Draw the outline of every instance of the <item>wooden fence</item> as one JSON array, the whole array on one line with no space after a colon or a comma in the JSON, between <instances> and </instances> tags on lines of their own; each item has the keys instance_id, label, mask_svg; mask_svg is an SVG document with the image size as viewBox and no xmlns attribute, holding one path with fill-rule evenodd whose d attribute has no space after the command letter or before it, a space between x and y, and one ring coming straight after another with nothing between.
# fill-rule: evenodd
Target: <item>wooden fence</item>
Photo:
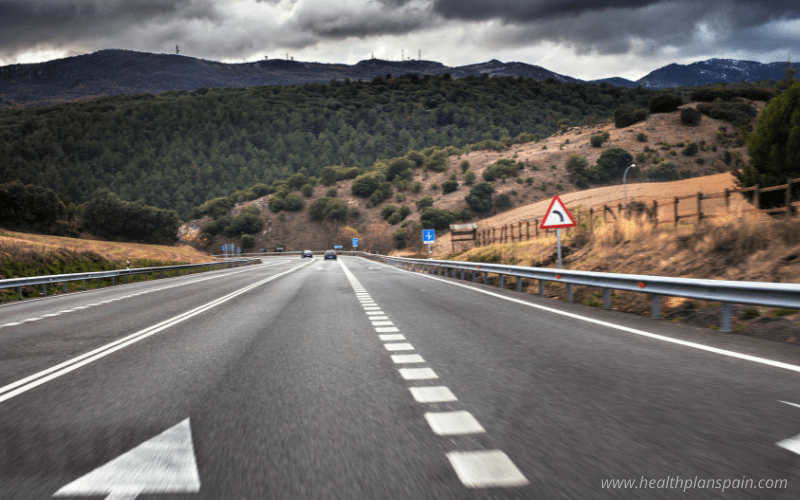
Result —
<instances>
[{"instance_id":1,"label":"wooden fence","mask_svg":"<svg viewBox=\"0 0 800 500\"><path fill-rule=\"evenodd\" d=\"M800 201L793 201L791 191L793 184L800 182L800 178L788 179L786 184L762 189L757 185L749 188L727 189L722 192L707 194L699 192L694 195L678 197L652 199L646 203L648 215L655 224L673 224L677 226L681 220L686 219L700 221L727 215L732 212L753 214L757 217L761 214L784 213L788 216L794 214L794 207L800 206ZM542 215L531 220L521 221L497 227L478 228L474 246L484 246L497 243L509 243L525 241L554 234L554 230L543 230L539 228ZM587 216L591 226L594 226L596 214L602 214L602 223L615 223L623 218L639 214L633 213L631 204L624 207L620 200L616 200L616 208L613 203L593 206L586 211L575 213L576 221L580 226L582 218ZM782 207L766 209L756 208L760 206L762 193L785 190L785 201ZM744 197L737 197L736 207L732 206L732 200L734 195L753 191L753 205L746 204ZM632 198L629 203L644 201ZM567 228L567 233L574 228Z\"/></svg>"}]
</instances>

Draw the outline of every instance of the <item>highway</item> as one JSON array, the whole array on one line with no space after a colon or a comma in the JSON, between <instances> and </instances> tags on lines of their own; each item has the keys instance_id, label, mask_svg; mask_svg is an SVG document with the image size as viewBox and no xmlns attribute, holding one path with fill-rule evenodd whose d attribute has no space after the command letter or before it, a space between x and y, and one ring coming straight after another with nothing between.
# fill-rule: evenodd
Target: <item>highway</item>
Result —
<instances>
[{"instance_id":1,"label":"highway","mask_svg":"<svg viewBox=\"0 0 800 500\"><path fill-rule=\"evenodd\" d=\"M340 257L338 261L277 257L256 265L0 305L0 496L2 500L59 498L156 499L559 499L683 498L794 499L800 495L800 348L527 295L443 277L411 272L357 257Z\"/></svg>"}]
</instances>

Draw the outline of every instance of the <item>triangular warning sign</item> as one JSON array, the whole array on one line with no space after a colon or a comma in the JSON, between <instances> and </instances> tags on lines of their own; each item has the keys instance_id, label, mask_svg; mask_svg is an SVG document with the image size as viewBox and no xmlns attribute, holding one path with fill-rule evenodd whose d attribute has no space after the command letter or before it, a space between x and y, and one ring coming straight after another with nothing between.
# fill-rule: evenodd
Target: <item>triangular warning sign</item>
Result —
<instances>
[{"instance_id":1,"label":"triangular warning sign","mask_svg":"<svg viewBox=\"0 0 800 500\"><path fill-rule=\"evenodd\" d=\"M133 499L140 494L193 493L199 492L200 482L192 441L189 418L164 432L58 490L53 496L91 496L108 495L106 499Z\"/></svg>"},{"instance_id":2,"label":"triangular warning sign","mask_svg":"<svg viewBox=\"0 0 800 500\"><path fill-rule=\"evenodd\" d=\"M557 194L555 194L551 203L541 223L540 229L554 229L572 227L577 225L575 221Z\"/></svg>"}]
</instances>

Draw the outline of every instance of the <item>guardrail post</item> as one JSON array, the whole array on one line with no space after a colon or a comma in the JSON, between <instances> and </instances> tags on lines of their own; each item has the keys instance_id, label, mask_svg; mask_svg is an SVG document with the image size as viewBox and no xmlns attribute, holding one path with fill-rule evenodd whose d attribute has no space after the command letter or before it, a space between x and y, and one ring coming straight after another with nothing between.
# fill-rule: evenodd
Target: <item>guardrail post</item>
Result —
<instances>
[{"instance_id":1,"label":"guardrail post","mask_svg":"<svg viewBox=\"0 0 800 500\"><path fill-rule=\"evenodd\" d=\"M476 282L476 277L477 273L473 270L472 272L471 270L471 280L472 282Z\"/></svg>"},{"instance_id":2,"label":"guardrail post","mask_svg":"<svg viewBox=\"0 0 800 500\"><path fill-rule=\"evenodd\" d=\"M42 294L43 296L47 296L47 293L46 284L43 283L42 286Z\"/></svg>"},{"instance_id":3,"label":"guardrail post","mask_svg":"<svg viewBox=\"0 0 800 500\"><path fill-rule=\"evenodd\" d=\"M86 290L86 281L84 278L82 281L82 289L85 290Z\"/></svg>"},{"instance_id":4,"label":"guardrail post","mask_svg":"<svg viewBox=\"0 0 800 500\"><path fill-rule=\"evenodd\" d=\"M67 281L63 282L63 293L67 293L68 289L67 291L67 282L65 282Z\"/></svg>"},{"instance_id":5,"label":"guardrail post","mask_svg":"<svg viewBox=\"0 0 800 500\"><path fill-rule=\"evenodd\" d=\"M660 295L656 294L652 294L651 299L651 319L659 319Z\"/></svg>"},{"instance_id":6,"label":"guardrail post","mask_svg":"<svg viewBox=\"0 0 800 500\"><path fill-rule=\"evenodd\" d=\"M721 331L727 333L731 333L731 303L727 302L722 302L721 321Z\"/></svg>"},{"instance_id":7,"label":"guardrail post","mask_svg":"<svg viewBox=\"0 0 800 500\"><path fill-rule=\"evenodd\" d=\"M126 275L128 274L124 275L124 284L127 284L128 282L128 275Z\"/></svg>"},{"instance_id":8,"label":"guardrail post","mask_svg":"<svg viewBox=\"0 0 800 500\"><path fill-rule=\"evenodd\" d=\"M22 300L22 295L21 286L18 286L17 288L18 296L18 300Z\"/></svg>"},{"instance_id":9,"label":"guardrail post","mask_svg":"<svg viewBox=\"0 0 800 500\"><path fill-rule=\"evenodd\" d=\"M483 283L486 284L488 284L488 272L484 272L483 275L484 275L484 279Z\"/></svg>"},{"instance_id":10,"label":"guardrail post","mask_svg":"<svg viewBox=\"0 0 800 500\"><path fill-rule=\"evenodd\" d=\"M112 276L112 286L116 285L115 284L115 278L116 277Z\"/></svg>"},{"instance_id":11,"label":"guardrail post","mask_svg":"<svg viewBox=\"0 0 800 500\"><path fill-rule=\"evenodd\" d=\"M442 274L442 267L443 266L439 265L437 271L437 273L440 277Z\"/></svg>"},{"instance_id":12,"label":"guardrail post","mask_svg":"<svg viewBox=\"0 0 800 500\"><path fill-rule=\"evenodd\" d=\"M566 286L567 294L567 302L572 303L573 301L572 284L567 282Z\"/></svg>"},{"instance_id":13,"label":"guardrail post","mask_svg":"<svg viewBox=\"0 0 800 500\"><path fill-rule=\"evenodd\" d=\"M98 289L101 288L101 283L99 277L97 280L97 287Z\"/></svg>"},{"instance_id":14,"label":"guardrail post","mask_svg":"<svg viewBox=\"0 0 800 500\"><path fill-rule=\"evenodd\" d=\"M461 269L461 280L463 281L465 278L465 270L463 269Z\"/></svg>"},{"instance_id":15,"label":"guardrail post","mask_svg":"<svg viewBox=\"0 0 800 500\"><path fill-rule=\"evenodd\" d=\"M544 280L540 279L539 280L539 295L542 297L544 297L544 291L545 293L544 286Z\"/></svg>"},{"instance_id":16,"label":"guardrail post","mask_svg":"<svg viewBox=\"0 0 800 500\"><path fill-rule=\"evenodd\" d=\"M499 282L498 286L501 288L504 288L504 276L503 274L499 274Z\"/></svg>"},{"instance_id":17,"label":"guardrail post","mask_svg":"<svg viewBox=\"0 0 800 500\"><path fill-rule=\"evenodd\" d=\"M610 309L610 289L606 288L603 288L603 309L607 310Z\"/></svg>"},{"instance_id":18,"label":"guardrail post","mask_svg":"<svg viewBox=\"0 0 800 500\"><path fill-rule=\"evenodd\" d=\"M518 292L522 292L522 284L523 286L522 278L518 276L517 278L516 276L516 291Z\"/></svg>"}]
</instances>

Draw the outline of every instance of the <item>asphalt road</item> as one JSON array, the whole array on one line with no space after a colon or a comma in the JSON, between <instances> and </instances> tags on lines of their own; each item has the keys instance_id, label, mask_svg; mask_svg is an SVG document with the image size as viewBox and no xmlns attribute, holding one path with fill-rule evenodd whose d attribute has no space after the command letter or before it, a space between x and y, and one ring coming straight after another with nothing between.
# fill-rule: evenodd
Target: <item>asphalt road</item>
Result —
<instances>
[{"instance_id":1,"label":"asphalt road","mask_svg":"<svg viewBox=\"0 0 800 500\"><path fill-rule=\"evenodd\" d=\"M351 256L330 261L276 257L255 266L0 305L0 499L89 498L130 499L348 499L798 498L800 488L800 425L800 348L627 315L397 269ZM631 479L628 488L603 482Z\"/></svg>"}]
</instances>

